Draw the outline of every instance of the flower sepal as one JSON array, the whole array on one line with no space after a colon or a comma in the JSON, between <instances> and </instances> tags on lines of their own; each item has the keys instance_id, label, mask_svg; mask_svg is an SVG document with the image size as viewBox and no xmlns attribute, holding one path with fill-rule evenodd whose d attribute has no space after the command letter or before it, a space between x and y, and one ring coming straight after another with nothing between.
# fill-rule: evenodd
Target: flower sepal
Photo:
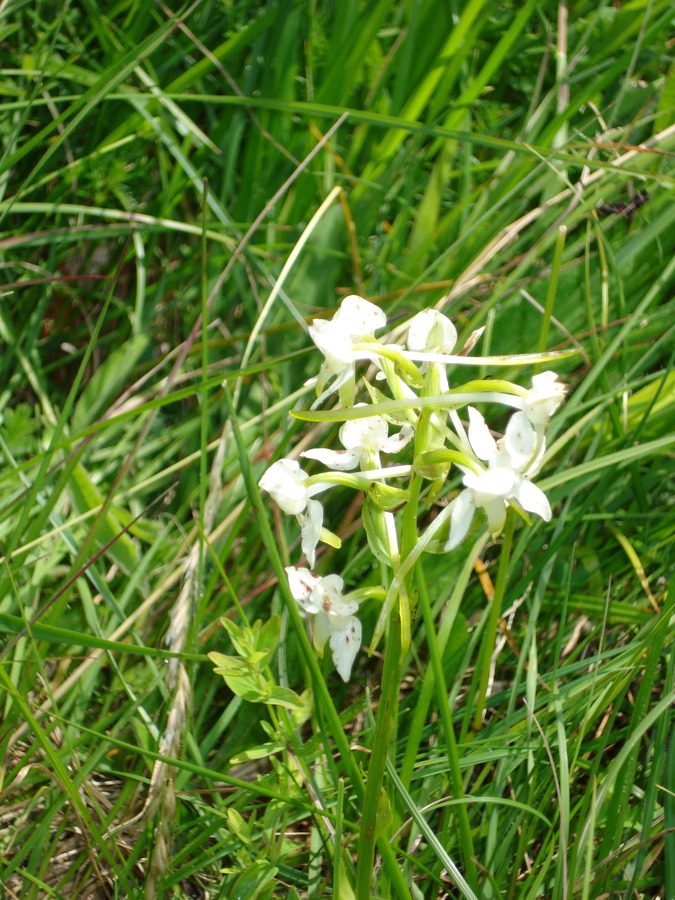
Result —
<instances>
[{"instance_id":1,"label":"flower sepal","mask_svg":"<svg viewBox=\"0 0 675 900\"><path fill-rule=\"evenodd\" d=\"M372 503L364 503L362 507L362 521L369 547L371 551L378 561L387 567L391 566L391 553L389 540L384 519L385 513Z\"/></svg>"}]
</instances>

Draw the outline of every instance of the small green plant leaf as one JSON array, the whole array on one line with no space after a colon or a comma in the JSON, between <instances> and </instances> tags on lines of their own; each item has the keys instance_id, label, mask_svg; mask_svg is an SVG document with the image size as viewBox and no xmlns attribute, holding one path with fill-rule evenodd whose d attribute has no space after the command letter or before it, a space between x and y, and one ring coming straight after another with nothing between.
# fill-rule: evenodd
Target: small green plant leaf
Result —
<instances>
[{"instance_id":1,"label":"small green plant leaf","mask_svg":"<svg viewBox=\"0 0 675 900\"><path fill-rule=\"evenodd\" d=\"M226 812L229 828L242 842L248 845L252 845L251 830L248 823L238 811L232 807L229 807Z\"/></svg>"},{"instance_id":2,"label":"small green plant leaf","mask_svg":"<svg viewBox=\"0 0 675 900\"><path fill-rule=\"evenodd\" d=\"M279 642L281 627L281 618L277 615L272 615L261 627L259 633L256 637L256 648L267 650L271 656L276 649Z\"/></svg>"},{"instance_id":3,"label":"small green plant leaf","mask_svg":"<svg viewBox=\"0 0 675 900\"><path fill-rule=\"evenodd\" d=\"M283 745L276 742L266 742L249 748L241 753L231 758L230 765L237 765L248 761L266 758L279 753L284 749Z\"/></svg>"},{"instance_id":4,"label":"small green plant leaf","mask_svg":"<svg viewBox=\"0 0 675 900\"><path fill-rule=\"evenodd\" d=\"M278 705L292 710L299 711L303 710L305 705L303 699L292 690L282 687L275 686L271 691L269 698L266 702L274 705Z\"/></svg>"},{"instance_id":5,"label":"small green plant leaf","mask_svg":"<svg viewBox=\"0 0 675 900\"><path fill-rule=\"evenodd\" d=\"M276 876L279 869L266 860L260 858L246 868L237 878L232 886L229 896L247 898L247 900L256 900Z\"/></svg>"},{"instance_id":6,"label":"small green plant leaf","mask_svg":"<svg viewBox=\"0 0 675 900\"><path fill-rule=\"evenodd\" d=\"M104 515L96 526L95 539L99 546L110 545L105 552L127 573L133 572L138 564L138 550L136 545L123 528L112 510ZM74 468L69 481L70 492L73 504L79 514L88 513L101 507L104 501L103 496L94 483L88 473L81 464L77 464Z\"/></svg>"}]
</instances>

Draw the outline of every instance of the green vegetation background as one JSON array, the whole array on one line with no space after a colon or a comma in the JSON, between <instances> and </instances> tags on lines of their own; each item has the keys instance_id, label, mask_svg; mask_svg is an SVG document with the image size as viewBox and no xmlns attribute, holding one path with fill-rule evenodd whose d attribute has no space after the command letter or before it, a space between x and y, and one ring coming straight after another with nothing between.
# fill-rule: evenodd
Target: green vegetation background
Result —
<instances>
[{"instance_id":1,"label":"green vegetation background","mask_svg":"<svg viewBox=\"0 0 675 900\"><path fill-rule=\"evenodd\" d=\"M374 873L373 897L675 898L675 753L672 571L675 271L673 10L670 2L533 2L199 2L170 9L163 1L10 3L0 6L0 281L0 557L0 894L9 897L350 898L359 810L357 781L367 769L382 658L360 654L350 684L343 685L328 663L310 669L277 587L281 564L297 557L297 528L256 496L255 483L270 460L335 437L325 426L308 431L287 412L312 401L304 383L320 365L303 325L354 290L383 305L392 323L439 302L464 336L485 324L482 353L577 347L579 354L556 367L572 392L554 421L551 460L540 481L555 507L553 522L516 530L484 727L471 730L472 698L498 548L427 557L420 580L435 615L418 623L402 689L381 834L385 865ZM337 492L327 508L343 549L323 551L318 569L342 573L348 585L381 578L364 545L352 496ZM470 843L462 838L448 740L456 737ZM214 650L241 657L242 682L226 684L205 655ZM378 614L365 606L365 645ZM469 878L469 889L456 885L453 864ZM528 384L532 369L505 373Z\"/></svg>"}]
</instances>

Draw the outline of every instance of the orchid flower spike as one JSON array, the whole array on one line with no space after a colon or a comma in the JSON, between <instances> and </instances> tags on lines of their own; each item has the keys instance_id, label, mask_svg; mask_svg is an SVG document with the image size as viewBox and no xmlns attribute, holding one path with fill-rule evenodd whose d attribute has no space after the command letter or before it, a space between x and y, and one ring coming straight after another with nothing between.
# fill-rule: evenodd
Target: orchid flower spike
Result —
<instances>
[{"instance_id":1,"label":"orchid flower spike","mask_svg":"<svg viewBox=\"0 0 675 900\"><path fill-rule=\"evenodd\" d=\"M316 386L319 402L336 391L345 394L346 402L353 402L355 375L355 362L360 359L375 359L377 355L361 350L355 350L354 345L365 340L374 338L374 332L386 326L387 318L385 312L375 305L357 295L346 296L332 320L315 319L309 327L309 333L316 346L323 354L325 359L318 376ZM333 378L335 379L328 389L324 391L325 384Z\"/></svg>"},{"instance_id":2,"label":"orchid flower spike","mask_svg":"<svg viewBox=\"0 0 675 900\"><path fill-rule=\"evenodd\" d=\"M260 488L269 492L273 499L284 513L297 516L301 526L301 540L302 550L312 568L315 562L315 552L321 533L323 522L323 508L320 502L310 498L330 486L324 483L314 484L308 487L305 483L309 477L301 468L296 460L284 458L274 463L266 471L258 482Z\"/></svg>"},{"instance_id":3,"label":"orchid flower spike","mask_svg":"<svg viewBox=\"0 0 675 900\"><path fill-rule=\"evenodd\" d=\"M528 479L539 471L545 448L544 435L537 432L524 411L516 412L509 421L504 437L497 443L492 436L483 417L476 409L468 406L469 419L468 439L472 449L478 459L488 463L487 468L479 472L469 471L463 477L465 488L455 500L451 515L450 535L444 549L450 550L459 545L469 530L476 507L481 507L486 512L490 534L494 538L503 530L508 504L536 514L546 521L550 521L552 514L550 504L544 493Z\"/></svg>"},{"instance_id":4,"label":"orchid flower spike","mask_svg":"<svg viewBox=\"0 0 675 900\"><path fill-rule=\"evenodd\" d=\"M322 577L313 575L307 568L287 567L286 571L291 593L306 615L313 615L313 642L318 654L322 657L325 644L328 639L333 661L339 674L345 682L349 679L354 660L361 645L362 635L362 626L360 621L354 614L358 609L358 601L345 599L343 595L343 578L333 574Z\"/></svg>"},{"instance_id":5,"label":"orchid flower spike","mask_svg":"<svg viewBox=\"0 0 675 900\"><path fill-rule=\"evenodd\" d=\"M314 459L335 470L343 471L355 469L360 465L361 469L381 468L380 453L396 453L403 449L414 436L414 429L409 425L404 425L400 432L390 437L388 423L384 417L378 415L345 421L340 429L339 438L345 449L341 451L320 448L303 452L302 457ZM367 404L357 404L358 408Z\"/></svg>"}]
</instances>

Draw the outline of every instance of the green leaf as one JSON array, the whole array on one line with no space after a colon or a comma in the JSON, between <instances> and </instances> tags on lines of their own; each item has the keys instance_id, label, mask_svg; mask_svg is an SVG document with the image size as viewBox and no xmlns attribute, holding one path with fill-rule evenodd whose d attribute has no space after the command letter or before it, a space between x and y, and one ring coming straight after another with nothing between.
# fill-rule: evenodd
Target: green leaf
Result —
<instances>
[{"instance_id":1,"label":"green leaf","mask_svg":"<svg viewBox=\"0 0 675 900\"><path fill-rule=\"evenodd\" d=\"M259 633L256 638L255 646L259 649L264 649L269 652L270 657L274 652L278 645L281 629L281 619L279 615L275 614L270 617L262 626Z\"/></svg>"},{"instance_id":2,"label":"green leaf","mask_svg":"<svg viewBox=\"0 0 675 900\"><path fill-rule=\"evenodd\" d=\"M216 669L222 675L227 685L234 694L249 702L254 703L267 702L270 694L269 685L258 676L248 673L239 675L237 674L227 674Z\"/></svg>"},{"instance_id":3,"label":"green leaf","mask_svg":"<svg viewBox=\"0 0 675 900\"><path fill-rule=\"evenodd\" d=\"M99 418L128 382L132 371L149 345L148 335L139 334L112 352L91 378L78 401L73 412L73 429L78 432Z\"/></svg>"},{"instance_id":4,"label":"green leaf","mask_svg":"<svg viewBox=\"0 0 675 900\"><path fill-rule=\"evenodd\" d=\"M249 824L237 810L232 807L228 807L226 814L230 831L239 838L241 842L249 846L252 846L251 831Z\"/></svg>"},{"instance_id":5,"label":"green leaf","mask_svg":"<svg viewBox=\"0 0 675 900\"><path fill-rule=\"evenodd\" d=\"M243 665L241 660L237 657L230 656L214 651L207 653L210 660L215 664L216 670L220 675L221 672L237 672Z\"/></svg>"},{"instance_id":6,"label":"green leaf","mask_svg":"<svg viewBox=\"0 0 675 900\"><path fill-rule=\"evenodd\" d=\"M21 403L16 406L5 409L0 420L3 430L3 434L6 444L13 455L18 456L34 452L36 441L34 434L39 425L32 408L27 404Z\"/></svg>"},{"instance_id":7,"label":"green leaf","mask_svg":"<svg viewBox=\"0 0 675 900\"><path fill-rule=\"evenodd\" d=\"M234 898L239 897L249 900L256 900L275 877L280 869L266 860L259 859L243 871L237 878L232 886L229 896Z\"/></svg>"},{"instance_id":8,"label":"green leaf","mask_svg":"<svg viewBox=\"0 0 675 900\"><path fill-rule=\"evenodd\" d=\"M133 572L139 564L138 547L125 531L111 509L99 520L94 533L94 538L99 546L109 545L106 552L127 574ZM89 513L103 506L104 498L82 465L78 463L73 469L69 482L70 495L75 509L80 514Z\"/></svg>"},{"instance_id":9,"label":"green leaf","mask_svg":"<svg viewBox=\"0 0 675 900\"><path fill-rule=\"evenodd\" d=\"M221 617L220 621L222 625L227 632L238 654L242 657L246 658L250 652L252 644L248 634L233 621L226 617Z\"/></svg>"},{"instance_id":10,"label":"green leaf","mask_svg":"<svg viewBox=\"0 0 675 900\"><path fill-rule=\"evenodd\" d=\"M675 371L670 371L665 377L653 379L649 384L629 395L627 403L627 431L640 427L639 433L641 438L653 439L663 435L672 430L672 426L675 415ZM608 423L607 434L612 433Z\"/></svg>"},{"instance_id":11,"label":"green leaf","mask_svg":"<svg viewBox=\"0 0 675 900\"><path fill-rule=\"evenodd\" d=\"M275 686L272 690L268 700L266 702L272 705L282 706L291 710L300 711L304 709L305 704L302 698L292 690L282 687Z\"/></svg>"},{"instance_id":12,"label":"green leaf","mask_svg":"<svg viewBox=\"0 0 675 900\"><path fill-rule=\"evenodd\" d=\"M284 745L277 742L265 742L252 747L238 754L230 759L230 765L238 765L248 761L266 758L277 754L283 751Z\"/></svg>"},{"instance_id":13,"label":"green leaf","mask_svg":"<svg viewBox=\"0 0 675 900\"><path fill-rule=\"evenodd\" d=\"M672 125L673 118L673 109L675 109L675 62L673 62L664 83L658 105L658 114L655 119L653 125L653 133L656 134L660 131Z\"/></svg>"}]
</instances>

